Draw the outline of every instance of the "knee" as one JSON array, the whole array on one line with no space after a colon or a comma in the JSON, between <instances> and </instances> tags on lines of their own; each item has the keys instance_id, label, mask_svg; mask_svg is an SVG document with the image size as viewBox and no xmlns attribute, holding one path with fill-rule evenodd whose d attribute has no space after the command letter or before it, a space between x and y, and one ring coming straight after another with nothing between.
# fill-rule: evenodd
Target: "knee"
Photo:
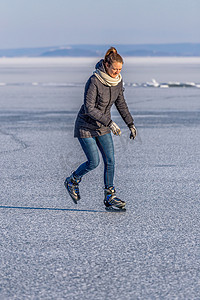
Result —
<instances>
[{"instance_id":1,"label":"knee","mask_svg":"<svg viewBox=\"0 0 200 300\"><path fill-rule=\"evenodd\" d=\"M88 161L88 168L91 170L95 169L99 164L100 162L99 156L98 158Z\"/></svg>"}]
</instances>

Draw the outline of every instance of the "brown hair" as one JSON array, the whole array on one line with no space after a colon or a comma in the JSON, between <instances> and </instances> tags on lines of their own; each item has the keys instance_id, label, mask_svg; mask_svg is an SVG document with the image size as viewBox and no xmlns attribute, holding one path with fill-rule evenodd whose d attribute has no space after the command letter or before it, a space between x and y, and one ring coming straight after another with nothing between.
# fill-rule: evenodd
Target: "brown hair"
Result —
<instances>
[{"instance_id":1,"label":"brown hair","mask_svg":"<svg viewBox=\"0 0 200 300\"><path fill-rule=\"evenodd\" d=\"M114 47L111 47L106 53L104 59L104 64L107 63L110 65L108 66L112 65L112 63L116 61L122 63L123 65L123 60L121 56L120 55Z\"/></svg>"}]
</instances>

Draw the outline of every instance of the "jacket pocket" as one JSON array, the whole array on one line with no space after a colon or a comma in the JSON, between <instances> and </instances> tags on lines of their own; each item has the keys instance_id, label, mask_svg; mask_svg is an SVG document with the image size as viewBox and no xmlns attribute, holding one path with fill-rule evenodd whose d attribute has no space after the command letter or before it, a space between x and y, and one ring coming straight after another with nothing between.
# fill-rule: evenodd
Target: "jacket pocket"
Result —
<instances>
[{"instance_id":1,"label":"jacket pocket","mask_svg":"<svg viewBox=\"0 0 200 300\"><path fill-rule=\"evenodd\" d=\"M90 130L94 130L98 129L103 126L102 125L101 123L95 120L88 116L83 116L85 117L79 117L78 123L77 121L79 127Z\"/></svg>"}]
</instances>

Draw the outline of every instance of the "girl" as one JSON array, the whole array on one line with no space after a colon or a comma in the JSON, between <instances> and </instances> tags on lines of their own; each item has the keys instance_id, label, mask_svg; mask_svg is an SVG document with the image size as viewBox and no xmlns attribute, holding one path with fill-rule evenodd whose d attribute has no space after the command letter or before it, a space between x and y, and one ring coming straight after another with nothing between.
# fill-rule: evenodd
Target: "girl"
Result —
<instances>
[{"instance_id":1,"label":"girl","mask_svg":"<svg viewBox=\"0 0 200 300\"><path fill-rule=\"evenodd\" d=\"M96 69L93 74L86 83L84 97L84 103L81 107L75 123L74 137L77 137L87 158L87 161L80 165L77 170L73 172L71 176L67 177L64 184L75 204L80 199L79 188L79 184L83 175L96 168L100 163L98 148L102 155L104 163L104 174L105 194L104 203L106 207L114 207L120 209L125 209L125 202L117 197L113 182L114 176L114 168L115 166L113 142L111 132L115 135L120 135L121 131L119 127L111 118L111 108L114 103L122 118L129 128L131 132L129 137L133 140L136 136L136 129L134 125L133 119L129 111L123 95L123 84L122 77L120 73L122 69L123 60L114 47L111 47L106 53L105 57L96 64Z\"/></svg>"}]
</instances>

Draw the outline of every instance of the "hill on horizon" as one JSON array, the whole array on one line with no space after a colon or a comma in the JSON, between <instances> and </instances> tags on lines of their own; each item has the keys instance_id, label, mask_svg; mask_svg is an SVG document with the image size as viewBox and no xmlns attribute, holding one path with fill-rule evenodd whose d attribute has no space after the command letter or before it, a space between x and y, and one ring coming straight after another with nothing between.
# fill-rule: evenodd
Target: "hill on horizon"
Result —
<instances>
[{"instance_id":1,"label":"hill on horizon","mask_svg":"<svg viewBox=\"0 0 200 300\"><path fill-rule=\"evenodd\" d=\"M112 46L116 47L121 55L126 56L154 56L152 57L159 56L159 57L166 56L189 56L187 57L196 56L200 56L200 43L195 44L193 43L179 43L175 44L173 43L171 44L128 44L108 45L82 44L61 46L49 47L24 48L12 49L0 49L0 57L92 57L103 56L108 48Z\"/></svg>"}]
</instances>

